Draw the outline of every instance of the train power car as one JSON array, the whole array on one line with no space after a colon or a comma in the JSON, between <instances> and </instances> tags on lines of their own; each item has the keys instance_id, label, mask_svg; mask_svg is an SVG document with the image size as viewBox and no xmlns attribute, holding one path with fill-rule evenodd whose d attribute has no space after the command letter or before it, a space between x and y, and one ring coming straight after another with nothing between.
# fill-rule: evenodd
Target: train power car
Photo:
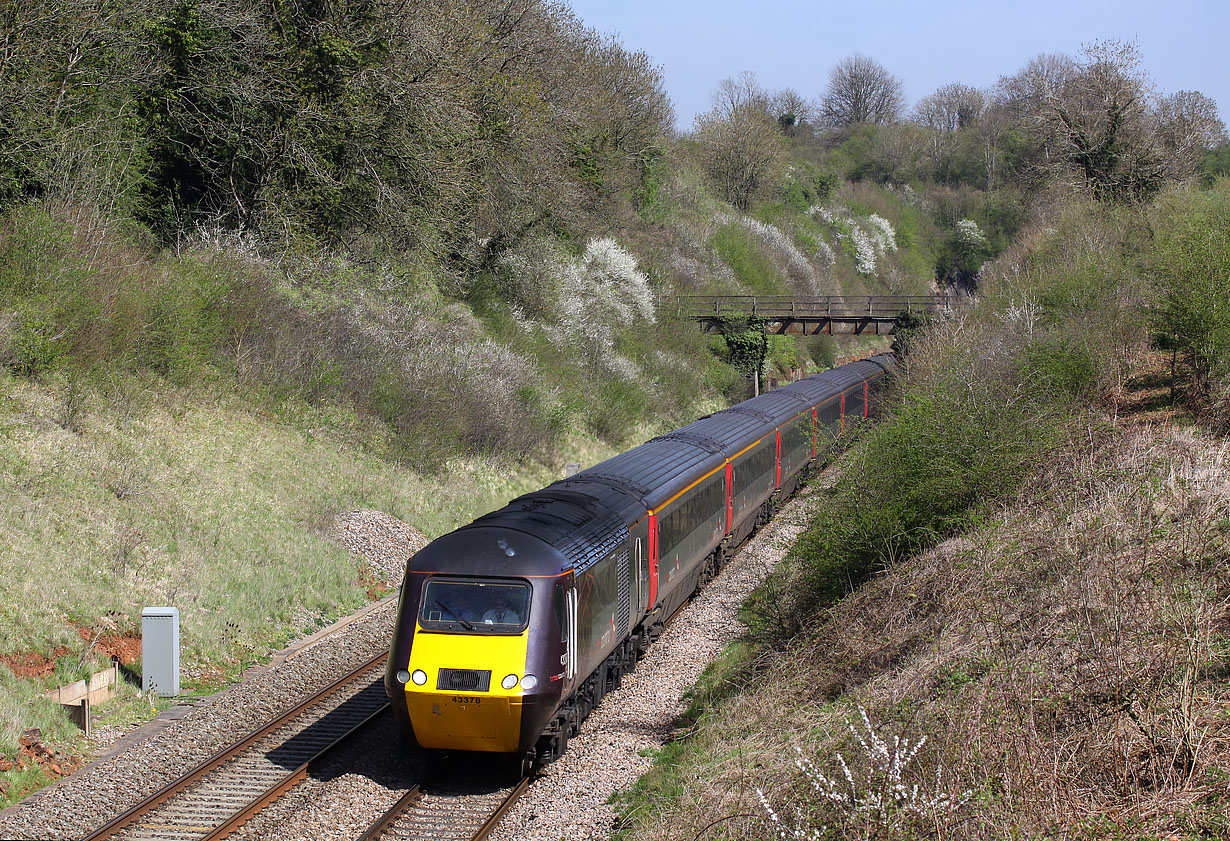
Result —
<instances>
[{"instance_id":1,"label":"train power car","mask_svg":"<svg viewBox=\"0 0 1230 841\"><path fill-rule=\"evenodd\" d=\"M827 437L839 435L851 418L869 415L893 365L891 356L877 356L809 377L703 418L509 504L433 541L408 561L384 685L407 734L424 750L502 753L525 769L561 756L579 724L609 690L616 688L669 618L797 485Z\"/></svg>"}]
</instances>

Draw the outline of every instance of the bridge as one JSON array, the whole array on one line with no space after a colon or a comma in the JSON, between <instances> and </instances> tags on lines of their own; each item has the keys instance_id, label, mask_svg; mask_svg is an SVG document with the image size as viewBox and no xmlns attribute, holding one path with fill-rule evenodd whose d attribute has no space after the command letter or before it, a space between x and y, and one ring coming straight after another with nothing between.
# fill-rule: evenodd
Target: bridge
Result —
<instances>
[{"instance_id":1,"label":"bridge","mask_svg":"<svg viewBox=\"0 0 1230 841\"><path fill-rule=\"evenodd\" d=\"M683 296L677 299L678 316L698 321L706 332L723 333L728 323L753 317L764 320L766 333L775 334L832 334L836 332L879 335L895 333L898 319L904 314L935 314L951 311L959 299L953 295L925 295L921 296L833 296L811 297L777 296Z\"/></svg>"}]
</instances>

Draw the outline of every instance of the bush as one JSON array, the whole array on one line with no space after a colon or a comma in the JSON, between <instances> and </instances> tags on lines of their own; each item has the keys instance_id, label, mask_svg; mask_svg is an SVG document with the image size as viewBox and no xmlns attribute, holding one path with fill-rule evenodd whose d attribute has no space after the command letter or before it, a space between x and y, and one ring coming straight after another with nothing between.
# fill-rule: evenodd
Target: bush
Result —
<instances>
[{"instance_id":1,"label":"bush","mask_svg":"<svg viewBox=\"0 0 1230 841\"><path fill-rule=\"evenodd\" d=\"M924 337L915 339L892 413L867 433L865 441L852 453L839 479L807 530L792 549L788 573L770 578L745 604L743 616L753 637L763 644L780 645L796 635L822 607L837 600L870 575L961 530L988 505L1013 491L1038 457L1054 443L1069 404L1055 400L1029 374L1011 334L965 324L940 326ZM950 338L958 331L964 338L959 345Z\"/></svg>"},{"instance_id":2,"label":"bush","mask_svg":"<svg viewBox=\"0 0 1230 841\"><path fill-rule=\"evenodd\" d=\"M1096 391L1098 380L1098 366L1089 347L1077 340L1067 336L1057 336L1029 343L1021 352L1020 373L1024 379L1032 379L1037 387L1045 393L1062 395L1073 398L1091 398Z\"/></svg>"}]
</instances>

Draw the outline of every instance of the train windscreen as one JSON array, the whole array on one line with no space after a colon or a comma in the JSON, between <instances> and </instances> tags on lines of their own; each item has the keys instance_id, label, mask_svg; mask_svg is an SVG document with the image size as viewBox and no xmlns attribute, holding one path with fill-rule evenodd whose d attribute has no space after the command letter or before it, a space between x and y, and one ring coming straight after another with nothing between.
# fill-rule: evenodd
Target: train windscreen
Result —
<instances>
[{"instance_id":1,"label":"train windscreen","mask_svg":"<svg viewBox=\"0 0 1230 841\"><path fill-rule=\"evenodd\" d=\"M519 581L462 579L447 577L432 577L424 587L418 623L422 629L465 633L506 634L518 633L526 627L528 620L530 588L526 583Z\"/></svg>"}]
</instances>

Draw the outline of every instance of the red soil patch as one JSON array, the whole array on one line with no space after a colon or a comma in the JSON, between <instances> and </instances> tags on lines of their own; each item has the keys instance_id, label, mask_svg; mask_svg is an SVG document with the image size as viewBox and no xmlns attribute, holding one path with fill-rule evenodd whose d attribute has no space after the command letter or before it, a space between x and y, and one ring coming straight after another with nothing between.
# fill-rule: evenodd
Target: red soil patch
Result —
<instances>
[{"instance_id":1,"label":"red soil patch","mask_svg":"<svg viewBox=\"0 0 1230 841\"><path fill-rule=\"evenodd\" d=\"M85 644L93 643L93 650L110 658L117 659L124 665L130 665L141 657L141 634L123 634L116 632L108 632L95 638L96 631L87 627L77 627L77 632ZM56 659L77 651L67 646L59 646L47 653L31 651L0 655L0 665L4 665L19 678L34 678L48 675L54 671Z\"/></svg>"},{"instance_id":2,"label":"red soil patch","mask_svg":"<svg viewBox=\"0 0 1230 841\"><path fill-rule=\"evenodd\" d=\"M0 655L0 663L8 667L17 677L24 678L39 677L49 674L54 671L56 659L70 653L70 648L62 646L55 649L48 655L35 652L24 652L6 655Z\"/></svg>"},{"instance_id":3,"label":"red soil patch","mask_svg":"<svg viewBox=\"0 0 1230 841\"><path fill-rule=\"evenodd\" d=\"M99 636L94 642L94 650L113 659L117 659L124 665L128 665L136 661L141 655L142 647L140 634L121 634L112 632ZM80 627L78 632L84 642L89 643L94 639L94 632L88 628Z\"/></svg>"}]
</instances>

